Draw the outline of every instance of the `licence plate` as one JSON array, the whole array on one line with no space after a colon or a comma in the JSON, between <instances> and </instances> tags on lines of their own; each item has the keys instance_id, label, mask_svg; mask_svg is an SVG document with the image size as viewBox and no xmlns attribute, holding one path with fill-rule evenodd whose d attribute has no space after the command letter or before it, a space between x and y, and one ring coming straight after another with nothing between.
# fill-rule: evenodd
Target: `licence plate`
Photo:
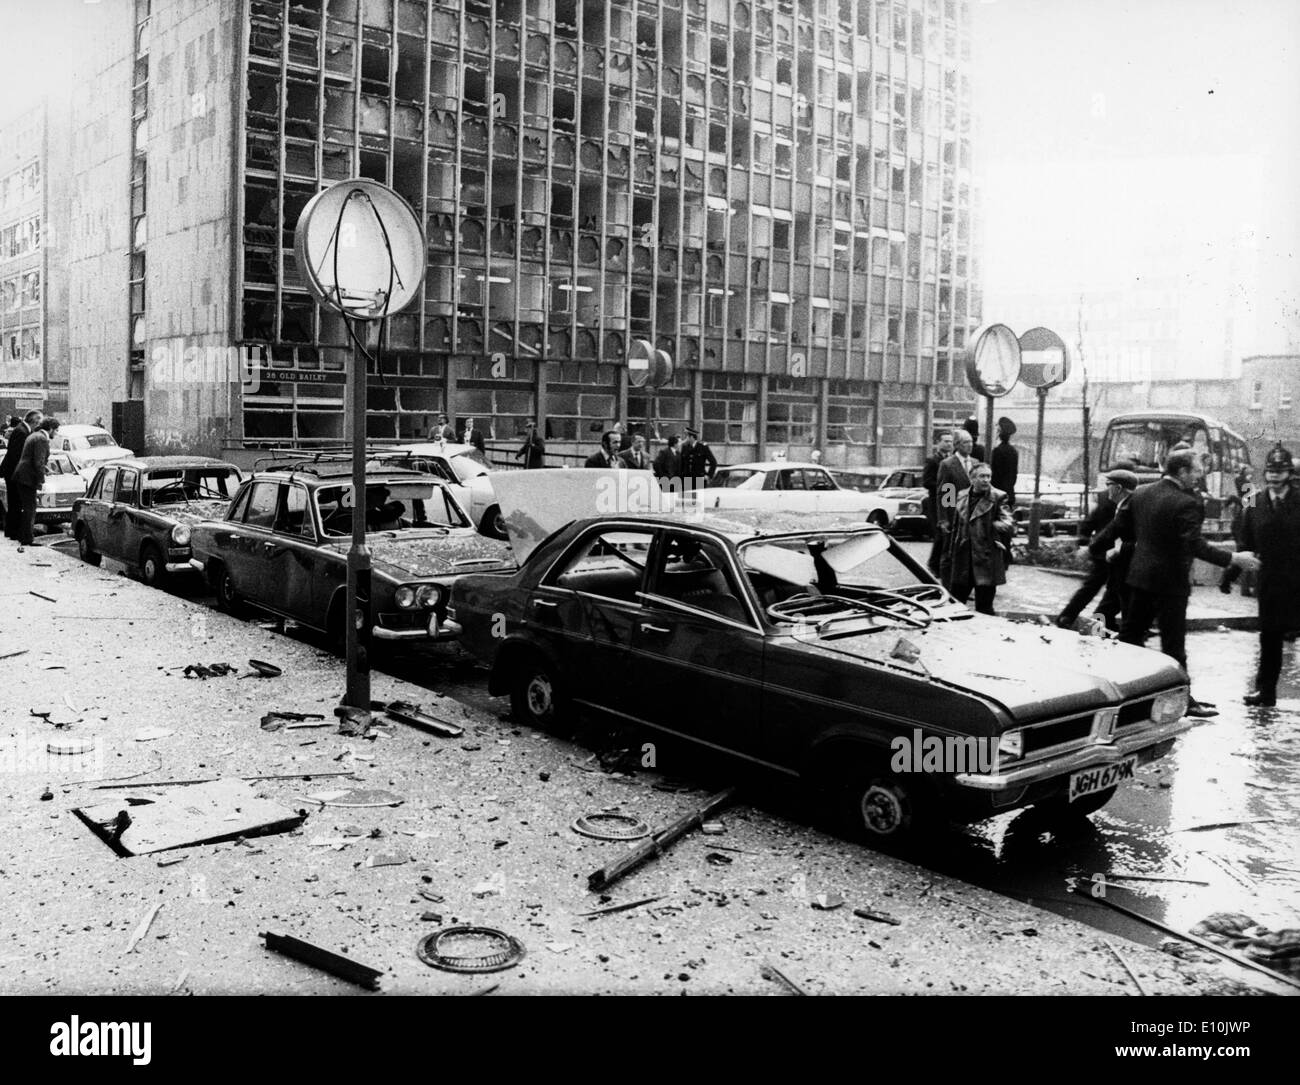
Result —
<instances>
[{"instance_id":1,"label":"licence plate","mask_svg":"<svg viewBox=\"0 0 1300 1085\"><path fill-rule=\"evenodd\" d=\"M1070 778L1068 800L1072 802L1078 799L1110 788L1120 783L1134 778L1138 755L1134 754L1119 762L1073 773Z\"/></svg>"}]
</instances>

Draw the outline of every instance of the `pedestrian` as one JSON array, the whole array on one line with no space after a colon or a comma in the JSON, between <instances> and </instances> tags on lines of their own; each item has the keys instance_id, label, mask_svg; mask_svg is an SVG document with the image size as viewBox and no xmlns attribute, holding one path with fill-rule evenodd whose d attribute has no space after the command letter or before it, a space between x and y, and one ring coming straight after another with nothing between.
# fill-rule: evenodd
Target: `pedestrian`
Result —
<instances>
[{"instance_id":1,"label":"pedestrian","mask_svg":"<svg viewBox=\"0 0 1300 1085\"><path fill-rule=\"evenodd\" d=\"M1122 617L1129 609L1130 590L1127 581L1134 548L1132 543L1125 543L1105 529L1100 537L1089 546L1089 554L1093 559L1105 562L1108 567L1108 575L1102 597L1094 612L1111 632L1118 633L1122 625ZM1111 472L1111 477L1118 476L1123 492L1116 500L1116 510L1126 502L1136 490L1138 479L1136 474L1127 468L1118 468Z\"/></svg>"},{"instance_id":2,"label":"pedestrian","mask_svg":"<svg viewBox=\"0 0 1300 1085\"><path fill-rule=\"evenodd\" d=\"M648 455L645 450L645 438L639 433L632 437L630 448L619 455L623 465L629 468L639 470L649 469L651 465Z\"/></svg>"},{"instance_id":3,"label":"pedestrian","mask_svg":"<svg viewBox=\"0 0 1300 1085\"><path fill-rule=\"evenodd\" d=\"M584 464L584 468L612 468L621 466L619 459L613 450L617 443L617 434L612 431L607 431L601 437L601 449L587 458Z\"/></svg>"},{"instance_id":4,"label":"pedestrian","mask_svg":"<svg viewBox=\"0 0 1300 1085\"><path fill-rule=\"evenodd\" d=\"M677 434L673 434L668 437L666 446L655 456L652 467L656 478L660 481L661 489L670 489L676 485L676 480L681 476L680 461L680 455L678 449L680 438Z\"/></svg>"},{"instance_id":5,"label":"pedestrian","mask_svg":"<svg viewBox=\"0 0 1300 1085\"><path fill-rule=\"evenodd\" d=\"M922 482L927 495L924 511L932 537L932 547L927 563L929 569L937 578L942 552L942 536L937 527L939 508L937 496L938 474L940 465L954 452L954 435L950 432L944 432L939 435L931 455L927 458L923 469Z\"/></svg>"},{"instance_id":6,"label":"pedestrian","mask_svg":"<svg viewBox=\"0 0 1300 1085\"><path fill-rule=\"evenodd\" d=\"M680 457L680 464L685 489L692 490L705 487L716 471L717 461L710 448L700 440L698 431L687 427Z\"/></svg>"},{"instance_id":7,"label":"pedestrian","mask_svg":"<svg viewBox=\"0 0 1300 1085\"><path fill-rule=\"evenodd\" d=\"M1136 474L1124 469L1113 469L1102 477L1104 490L1097 504L1082 524L1080 544L1089 547L1090 569L1083 583L1071 597L1055 620L1057 626L1072 629L1079 615L1096 594L1109 584L1114 570L1114 561L1108 560L1109 542L1113 540L1113 534L1104 534L1114 519L1118 506L1134 492L1138 482ZM1104 615L1100 603L1096 612L1102 617L1108 629L1118 633L1119 596L1115 597ZM1100 542L1107 543L1095 552L1091 546Z\"/></svg>"},{"instance_id":8,"label":"pedestrian","mask_svg":"<svg viewBox=\"0 0 1300 1085\"><path fill-rule=\"evenodd\" d=\"M430 430L429 441L443 442L450 441L454 442L456 437L454 428L452 427L446 414L440 414L436 423Z\"/></svg>"},{"instance_id":9,"label":"pedestrian","mask_svg":"<svg viewBox=\"0 0 1300 1085\"><path fill-rule=\"evenodd\" d=\"M1244 499L1235 494L1229 496L1223 503L1223 513L1225 517L1231 516L1230 531L1237 550L1243 550L1242 537L1246 509L1251 502L1250 493L1252 488L1248 488ZM1239 579L1241 580L1240 592L1243 597L1253 597L1256 593L1256 575L1242 572L1240 567L1230 566L1220 575L1219 588L1223 594L1230 594L1232 585Z\"/></svg>"},{"instance_id":10,"label":"pedestrian","mask_svg":"<svg viewBox=\"0 0 1300 1085\"><path fill-rule=\"evenodd\" d=\"M814 464L821 464L822 453L820 449L813 449L810 455L810 461Z\"/></svg>"},{"instance_id":11,"label":"pedestrian","mask_svg":"<svg viewBox=\"0 0 1300 1085\"><path fill-rule=\"evenodd\" d=\"M11 505L18 506L18 541L21 546L32 546L38 493L43 488L50 451L50 444L60 425L57 419L49 418L42 421L36 431L23 442L21 457L7 485Z\"/></svg>"},{"instance_id":12,"label":"pedestrian","mask_svg":"<svg viewBox=\"0 0 1300 1085\"><path fill-rule=\"evenodd\" d=\"M1162 650L1186 670L1186 611L1189 599L1192 564L1197 557L1223 568L1233 563L1247 569L1259 566L1256 558L1211 545L1201 537L1203 510L1195 489L1201 478L1201 461L1194 451L1187 449L1171 452L1166 458L1161 479L1138 488L1116 513L1112 527L1121 543L1132 543L1132 557L1126 581L1131 596L1121 624L1120 641L1144 646L1153 620L1158 624ZM1189 700L1188 715L1204 719L1218 714L1212 703Z\"/></svg>"},{"instance_id":13,"label":"pedestrian","mask_svg":"<svg viewBox=\"0 0 1300 1085\"><path fill-rule=\"evenodd\" d=\"M544 466L545 443L538 432L536 422L529 421L526 425L524 443L521 448L514 453L515 458L523 458L523 469L538 469Z\"/></svg>"},{"instance_id":14,"label":"pedestrian","mask_svg":"<svg viewBox=\"0 0 1300 1085\"><path fill-rule=\"evenodd\" d=\"M992 615L996 587L1006 582L1005 570L1015 526L1004 493L991 486L991 466L978 462L971 469L970 486L960 492L957 498L941 566L941 579L959 601L965 603L973 591L977 612Z\"/></svg>"},{"instance_id":15,"label":"pedestrian","mask_svg":"<svg viewBox=\"0 0 1300 1085\"><path fill-rule=\"evenodd\" d=\"M38 410L29 410L23 419L18 421L9 435L3 460L0 464L0 478L5 482L8 492L5 514L4 533L6 538L17 540L21 537L19 509L13 490L12 477L20 461L25 442L41 423L44 415Z\"/></svg>"},{"instance_id":16,"label":"pedestrian","mask_svg":"<svg viewBox=\"0 0 1300 1085\"><path fill-rule=\"evenodd\" d=\"M1015 491L1018 479L1018 468L1019 452L1011 442L1011 438L1017 432L1017 428L1012 420L1004 416L997 420L998 443L991 453L990 462L992 469L992 486L1006 492L1008 508L1015 509Z\"/></svg>"},{"instance_id":17,"label":"pedestrian","mask_svg":"<svg viewBox=\"0 0 1300 1085\"><path fill-rule=\"evenodd\" d=\"M936 534L942 568L942 555L947 546L947 539L958 495L971 485L970 472L976 462L972 455L973 440L969 432L963 428L953 432L955 450L939 465L936 483L937 509Z\"/></svg>"},{"instance_id":18,"label":"pedestrian","mask_svg":"<svg viewBox=\"0 0 1300 1085\"><path fill-rule=\"evenodd\" d=\"M475 418L469 417L466 422L462 435L461 443L473 446L480 454L485 454L485 440L482 432L475 428Z\"/></svg>"},{"instance_id":19,"label":"pedestrian","mask_svg":"<svg viewBox=\"0 0 1300 1085\"><path fill-rule=\"evenodd\" d=\"M985 446L978 441L980 427L977 417L972 415L962 424L962 428L970 434L972 442L972 454L977 461L987 462Z\"/></svg>"},{"instance_id":20,"label":"pedestrian","mask_svg":"<svg viewBox=\"0 0 1300 1085\"><path fill-rule=\"evenodd\" d=\"M1267 455L1264 466L1265 489L1255 495L1245 510L1240 540L1242 551L1256 555L1260 562L1257 581L1258 619L1260 651L1254 691L1243 699L1247 705L1265 707L1274 706L1282 664L1283 640L1300 629L1300 490L1295 481L1292 453L1279 443Z\"/></svg>"},{"instance_id":21,"label":"pedestrian","mask_svg":"<svg viewBox=\"0 0 1300 1085\"><path fill-rule=\"evenodd\" d=\"M617 455L631 448L632 438L625 432L625 428L623 422L615 422L610 431L615 435L614 439L616 443L612 445L613 450Z\"/></svg>"}]
</instances>

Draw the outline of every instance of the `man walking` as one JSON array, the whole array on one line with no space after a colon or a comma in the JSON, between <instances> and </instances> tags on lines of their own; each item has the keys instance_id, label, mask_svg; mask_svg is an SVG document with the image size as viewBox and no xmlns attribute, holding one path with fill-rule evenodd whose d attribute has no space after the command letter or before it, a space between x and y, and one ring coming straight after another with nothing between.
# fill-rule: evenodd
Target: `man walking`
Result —
<instances>
[{"instance_id":1,"label":"man walking","mask_svg":"<svg viewBox=\"0 0 1300 1085\"><path fill-rule=\"evenodd\" d=\"M691 490L707 485L707 481L712 478L717 468L717 462L710 448L699 440L699 434L697 430L689 428L685 432L686 436L681 454L681 469L686 489Z\"/></svg>"},{"instance_id":2,"label":"man walking","mask_svg":"<svg viewBox=\"0 0 1300 1085\"><path fill-rule=\"evenodd\" d=\"M680 438L675 434L668 437L666 446L655 456L652 468L656 477L660 481L661 489L666 489L676 485L672 480L676 480L681 475L680 456L678 449Z\"/></svg>"},{"instance_id":3,"label":"man walking","mask_svg":"<svg viewBox=\"0 0 1300 1085\"><path fill-rule=\"evenodd\" d=\"M640 433L633 435L630 448L620 454L619 458L626 467L638 470L644 470L650 468L650 462L645 450L645 438Z\"/></svg>"},{"instance_id":4,"label":"man walking","mask_svg":"<svg viewBox=\"0 0 1300 1085\"><path fill-rule=\"evenodd\" d=\"M992 615L996 586L1005 583L1006 558L1014 532L1014 523L1003 492L991 487L991 469L988 464L978 463L971 468L971 485L957 497L941 568L941 579L957 599L964 603L974 590L976 611Z\"/></svg>"},{"instance_id":5,"label":"man walking","mask_svg":"<svg viewBox=\"0 0 1300 1085\"><path fill-rule=\"evenodd\" d=\"M937 493L939 466L952 454L954 447L954 440L952 432L945 432L939 435L934 451L925 462L922 479L923 486L927 494L925 513L932 536L932 547L927 563L929 570L937 577L939 573L939 565L942 554L942 536L938 529L939 507Z\"/></svg>"},{"instance_id":6,"label":"man walking","mask_svg":"<svg viewBox=\"0 0 1300 1085\"><path fill-rule=\"evenodd\" d=\"M1250 569L1259 565L1253 555L1232 552L1209 544L1201 536L1202 507L1195 490L1203 474L1199 457L1192 450L1180 450L1167 455L1162 478L1140 488L1118 509L1113 524L1115 535L1124 543L1132 543L1132 559L1127 578L1131 596L1121 624L1120 641L1144 646L1153 619L1159 627L1162 651L1186 670L1185 636L1192 564L1196 557L1223 568L1231 564ZM1187 714L1201 719L1218 714L1213 705L1190 700Z\"/></svg>"},{"instance_id":7,"label":"man walking","mask_svg":"<svg viewBox=\"0 0 1300 1085\"><path fill-rule=\"evenodd\" d=\"M0 464L0 477L6 484L9 499L6 504L4 530L5 538L19 540L21 535L19 508L21 507L14 493L12 478L20 462L25 442L42 422L43 414L38 410L31 410L17 423L9 434L4 457Z\"/></svg>"},{"instance_id":8,"label":"man walking","mask_svg":"<svg viewBox=\"0 0 1300 1085\"><path fill-rule=\"evenodd\" d=\"M1257 582L1260 652L1254 692L1245 697L1245 704L1266 708L1275 705L1277 685L1281 673L1284 637L1300 629L1300 490L1295 483L1292 454L1279 443L1267 456L1264 466L1265 489L1255 495L1245 509L1241 533L1242 551L1253 553L1261 560Z\"/></svg>"},{"instance_id":9,"label":"man walking","mask_svg":"<svg viewBox=\"0 0 1300 1085\"><path fill-rule=\"evenodd\" d=\"M1008 508L1015 508L1015 490L1018 479L1018 451L1011 443L1010 439L1017 431L1015 424L1008 417L1002 416L997 422L998 444L991 453L990 462L992 469L992 487L1006 492Z\"/></svg>"},{"instance_id":10,"label":"man walking","mask_svg":"<svg viewBox=\"0 0 1300 1085\"><path fill-rule=\"evenodd\" d=\"M1114 518L1118 508L1137 488L1137 475L1124 469L1116 469L1103 476L1105 489L1096 506L1082 524L1081 536L1089 548L1091 568L1083 583L1072 596L1056 619L1056 626L1072 629L1079 615L1092 599L1112 578L1115 563L1108 559L1109 542L1113 540L1113 533L1106 533ZM1117 605L1116 612L1105 616L1106 626L1114 632L1118 632ZM1106 543L1095 551L1092 547L1100 542ZM1118 597L1112 602L1118 604Z\"/></svg>"},{"instance_id":11,"label":"man walking","mask_svg":"<svg viewBox=\"0 0 1300 1085\"><path fill-rule=\"evenodd\" d=\"M523 466L525 470L542 468L544 463L545 445L543 440L537 431L537 424L531 421L526 424L526 433L524 443L520 449L513 454L515 458L524 458Z\"/></svg>"},{"instance_id":12,"label":"man walking","mask_svg":"<svg viewBox=\"0 0 1300 1085\"><path fill-rule=\"evenodd\" d=\"M43 420L37 429L23 444L21 457L7 487L12 504L16 504L19 510L18 539L21 546L32 546L38 493L44 484L51 440L59 427L59 420L51 418Z\"/></svg>"}]
</instances>

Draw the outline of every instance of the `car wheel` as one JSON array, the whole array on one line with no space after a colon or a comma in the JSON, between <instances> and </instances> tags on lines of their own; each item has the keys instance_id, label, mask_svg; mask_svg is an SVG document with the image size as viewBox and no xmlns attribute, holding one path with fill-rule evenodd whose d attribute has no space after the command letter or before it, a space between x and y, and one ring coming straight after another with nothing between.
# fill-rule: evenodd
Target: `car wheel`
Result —
<instances>
[{"instance_id":1,"label":"car wheel","mask_svg":"<svg viewBox=\"0 0 1300 1085\"><path fill-rule=\"evenodd\" d=\"M528 655L515 664L511 692L512 713L516 721L544 731L555 729L567 712L567 697L553 667L538 655Z\"/></svg>"},{"instance_id":2,"label":"car wheel","mask_svg":"<svg viewBox=\"0 0 1300 1085\"><path fill-rule=\"evenodd\" d=\"M508 540L508 535L504 518L499 507L494 505L487 510L482 519L479 532L489 537L501 540Z\"/></svg>"},{"instance_id":3,"label":"car wheel","mask_svg":"<svg viewBox=\"0 0 1300 1085\"><path fill-rule=\"evenodd\" d=\"M163 556L155 544L148 543L142 548L140 562L140 572L142 581L148 586L158 588L164 584L167 578L167 573Z\"/></svg>"},{"instance_id":4,"label":"car wheel","mask_svg":"<svg viewBox=\"0 0 1300 1085\"><path fill-rule=\"evenodd\" d=\"M79 527L76 534L79 558L86 564L97 567L102 564L102 555L94 549L91 534L85 527Z\"/></svg>"},{"instance_id":5,"label":"car wheel","mask_svg":"<svg viewBox=\"0 0 1300 1085\"><path fill-rule=\"evenodd\" d=\"M1056 820L1075 820L1085 817L1100 810L1113 798L1117 791L1115 786L1070 802L1065 798L1057 797L1038 803L1033 804L1035 809Z\"/></svg>"},{"instance_id":6,"label":"car wheel","mask_svg":"<svg viewBox=\"0 0 1300 1085\"><path fill-rule=\"evenodd\" d=\"M219 566L213 577L213 586L218 608L226 613L236 616L242 615L246 609L242 599L238 593L227 569L223 566Z\"/></svg>"},{"instance_id":7,"label":"car wheel","mask_svg":"<svg viewBox=\"0 0 1300 1085\"><path fill-rule=\"evenodd\" d=\"M868 515L867 522L880 528L887 528L888 524L888 518L886 514L878 510Z\"/></svg>"},{"instance_id":8,"label":"car wheel","mask_svg":"<svg viewBox=\"0 0 1300 1085\"><path fill-rule=\"evenodd\" d=\"M933 796L918 778L910 779L885 772L873 772L869 767L844 775L835 790L836 817L842 830L853 839L875 845L906 844L933 830L938 824Z\"/></svg>"}]
</instances>

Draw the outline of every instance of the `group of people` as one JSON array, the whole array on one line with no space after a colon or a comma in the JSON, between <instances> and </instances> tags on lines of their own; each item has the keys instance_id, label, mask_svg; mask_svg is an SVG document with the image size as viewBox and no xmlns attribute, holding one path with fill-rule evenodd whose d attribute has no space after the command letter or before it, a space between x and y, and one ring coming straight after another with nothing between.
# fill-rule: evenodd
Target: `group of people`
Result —
<instances>
[{"instance_id":1,"label":"group of people","mask_svg":"<svg viewBox=\"0 0 1300 1085\"><path fill-rule=\"evenodd\" d=\"M700 440L699 431L687 427L684 437L674 434L669 436L664 447L651 460L642 434L627 435L621 422L616 424L602 436L600 449L586 459L584 468L604 468L651 469L663 488L682 492L705 486L718 469L717 460L709 446Z\"/></svg>"},{"instance_id":2,"label":"group of people","mask_svg":"<svg viewBox=\"0 0 1300 1085\"><path fill-rule=\"evenodd\" d=\"M974 594L976 611L991 615L997 586L1005 584L1015 527L1012 513L1018 470L1018 452L1010 441L1017 428L1008 417L998 419L999 444L990 458L977 440L979 428L977 419L968 419L960 429L942 434L924 468L923 485L927 492L926 511L934 539L928 563L930 569L959 601L965 602Z\"/></svg>"},{"instance_id":3,"label":"group of people","mask_svg":"<svg viewBox=\"0 0 1300 1085\"><path fill-rule=\"evenodd\" d=\"M30 410L21 418L13 417L6 428L4 456L0 464L0 478L5 484L5 502L4 537L18 542L20 546L32 545L39 490L44 486L52 438L61 424L54 417L46 418L40 410Z\"/></svg>"}]
</instances>

